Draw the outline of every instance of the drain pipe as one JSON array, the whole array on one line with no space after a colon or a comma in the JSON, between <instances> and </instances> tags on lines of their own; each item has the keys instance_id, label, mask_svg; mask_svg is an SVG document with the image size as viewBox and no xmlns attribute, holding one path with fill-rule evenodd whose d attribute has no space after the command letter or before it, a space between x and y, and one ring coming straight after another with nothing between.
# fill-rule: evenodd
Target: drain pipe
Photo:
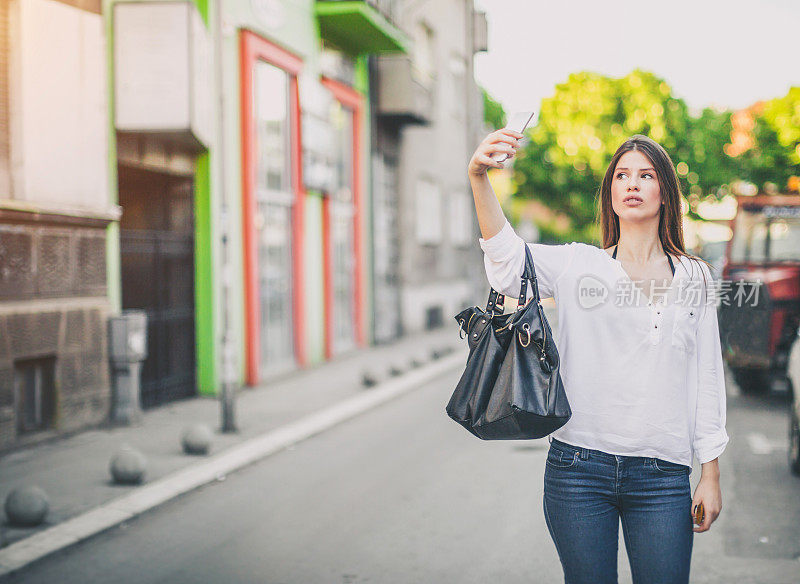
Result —
<instances>
[{"instance_id":1,"label":"drain pipe","mask_svg":"<svg viewBox=\"0 0 800 584\"><path fill-rule=\"evenodd\" d=\"M220 199L221 259L222 288L221 292L222 322L221 355L222 383L220 395L221 419L221 432L226 433L233 433L237 431L235 420L235 396L238 389L233 342L231 330L230 299L232 283L232 271L230 257L230 207L226 195L226 152L224 146L225 119L223 55L223 21L222 0L214 0L216 17L214 48L216 71L216 88L218 111L217 120L218 135L216 144L219 158L219 179L218 183L221 187Z\"/></svg>"}]
</instances>

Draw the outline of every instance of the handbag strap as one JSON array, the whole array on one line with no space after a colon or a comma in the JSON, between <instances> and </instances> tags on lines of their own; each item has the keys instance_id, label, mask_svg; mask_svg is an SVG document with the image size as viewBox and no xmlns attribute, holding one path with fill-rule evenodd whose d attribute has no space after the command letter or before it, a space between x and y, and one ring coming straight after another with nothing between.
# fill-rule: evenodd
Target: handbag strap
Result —
<instances>
[{"instance_id":1,"label":"handbag strap","mask_svg":"<svg viewBox=\"0 0 800 584\"><path fill-rule=\"evenodd\" d=\"M521 280L520 294L518 300L517 311L524 307L527 296L527 290L528 280L532 280L533 299L536 303L540 303L540 298L537 279L532 256L530 249L527 243L523 242L525 253L525 262ZM504 303L505 295L499 293L491 287L485 313L493 313L502 314L504 310Z\"/></svg>"}]
</instances>

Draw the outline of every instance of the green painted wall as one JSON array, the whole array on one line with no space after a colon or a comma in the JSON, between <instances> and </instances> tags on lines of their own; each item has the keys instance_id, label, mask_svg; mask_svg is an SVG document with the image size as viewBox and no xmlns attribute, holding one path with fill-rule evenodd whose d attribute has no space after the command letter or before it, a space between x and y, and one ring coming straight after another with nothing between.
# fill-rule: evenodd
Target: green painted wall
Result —
<instances>
[{"instance_id":1,"label":"green painted wall","mask_svg":"<svg viewBox=\"0 0 800 584\"><path fill-rule=\"evenodd\" d=\"M207 151L197 156L195 172L195 320L197 375L198 392L202 395L216 395L219 389L219 332L218 287L219 281L216 268L218 229L215 219L219 214L214 212L217 207L212 184L212 153ZM193 0L207 27L209 27L209 8L210 0ZM209 39L213 41L214 31L210 31ZM215 94L213 86L210 91Z\"/></svg>"},{"instance_id":2,"label":"green painted wall","mask_svg":"<svg viewBox=\"0 0 800 584\"><path fill-rule=\"evenodd\" d=\"M212 201L210 163L210 156L207 151L197 157L195 173L195 327L198 392L207 395L216 395L219 386L217 373L219 361L217 310L217 281L215 277L216 233Z\"/></svg>"}]
</instances>

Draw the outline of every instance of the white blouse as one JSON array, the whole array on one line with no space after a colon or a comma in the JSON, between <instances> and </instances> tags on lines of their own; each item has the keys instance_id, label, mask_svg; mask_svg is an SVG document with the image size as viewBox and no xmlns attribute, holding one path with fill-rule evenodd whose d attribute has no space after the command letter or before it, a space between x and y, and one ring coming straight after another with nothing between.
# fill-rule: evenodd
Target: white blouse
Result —
<instances>
[{"instance_id":1,"label":"white blouse","mask_svg":"<svg viewBox=\"0 0 800 584\"><path fill-rule=\"evenodd\" d=\"M722 454L729 440L726 430L726 393L716 307L716 294L707 265L685 257L674 258L675 272L671 285L662 292L655 288L651 302L631 280L618 260L611 257L603 248L579 242L558 245L530 243L541 298L555 298L559 322L555 338L560 357L562 381L573 413L569 421L550 435L571 444L619 455L654 457L693 467L693 457L703 464ZM516 308L525 256L523 242L507 220L500 232L488 239L479 238L488 281L495 290L508 296L505 307ZM529 285L527 299L534 294Z\"/></svg>"}]
</instances>

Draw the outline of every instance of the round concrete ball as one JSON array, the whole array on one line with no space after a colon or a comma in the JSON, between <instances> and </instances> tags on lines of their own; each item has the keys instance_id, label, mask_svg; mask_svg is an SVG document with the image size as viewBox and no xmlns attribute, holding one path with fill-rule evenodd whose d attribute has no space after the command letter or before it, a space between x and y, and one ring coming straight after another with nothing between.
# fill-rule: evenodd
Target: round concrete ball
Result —
<instances>
[{"instance_id":1,"label":"round concrete ball","mask_svg":"<svg viewBox=\"0 0 800 584\"><path fill-rule=\"evenodd\" d=\"M362 373L362 383L364 386L371 387L376 385L380 383L383 377L382 372L379 368L375 367L369 367L364 369Z\"/></svg>"},{"instance_id":2,"label":"round concrete ball","mask_svg":"<svg viewBox=\"0 0 800 584\"><path fill-rule=\"evenodd\" d=\"M4 507L9 523L15 526L26 527L33 527L39 525L44 519L49 509L49 502L44 490L36 486L27 486L15 489L7 496Z\"/></svg>"},{"instance_id":3,"label":"round concrete ball","mask_svg":"<svg viewBox=\"0 0 800 584\"><path fill-rule=\"evenodd\" d=\"M413 358L413 361L417 367L421 366L427 363L430 359L427 353L423 351L418 351Z\"/></svg>"},{"instance_id":4,"label":"round concrete ball","mask_svg":"<svg viewBox=\"0 0 800 584\"><path fill-rule=\"evenodd\" d=\"M132 448L121 448L112 458L110 464L110 472L115 482L121 484L137 484L142 482L146 468L146 458L141 452Z\"/></svg>"},{"instance_id":5,"label":"round concrete ball","mask_svg":"<svg viewBox=\"0 0 800 584\"><path fill-rule=\"evenodd\" d=\"M182 437L182 443L183 449L186 454L203 455L209 452L213 436L211 428L204 424L194 424L185 430Z\"/></svg>"}]
</instances>

